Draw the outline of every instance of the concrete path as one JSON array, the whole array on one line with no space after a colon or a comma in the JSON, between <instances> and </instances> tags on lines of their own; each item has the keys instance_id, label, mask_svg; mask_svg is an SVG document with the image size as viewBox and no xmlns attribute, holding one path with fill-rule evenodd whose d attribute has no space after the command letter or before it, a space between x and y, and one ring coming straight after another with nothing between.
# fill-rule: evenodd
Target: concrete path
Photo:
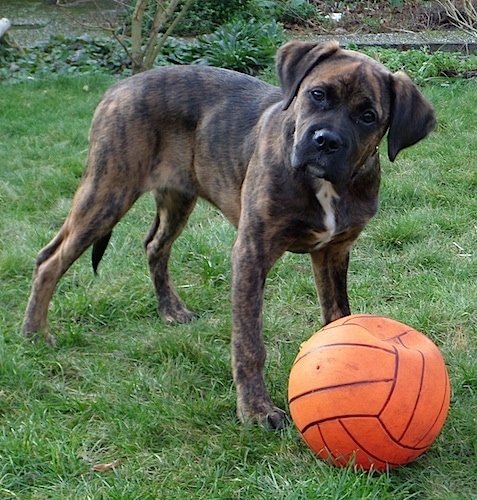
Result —
<instances>
[{"instance_id":1,"label":"concrete path","mask_svg":"<svg viewBox=\"0 0 477 500\"><path fill-rule=\"evenodd\" d=\"M385 48L394 48L400 50L406 50L427 47L431 52L440 51L470 53L477 54L477 38L461 31L453 30L451 31L436 31L417 33L410 32L390 33L384 33L365 35L360 35L314 36L313 39L329 40L336 39L343 45L354 44L359 48L363 48L377 46Z\"/></svg>"}]
</instances>

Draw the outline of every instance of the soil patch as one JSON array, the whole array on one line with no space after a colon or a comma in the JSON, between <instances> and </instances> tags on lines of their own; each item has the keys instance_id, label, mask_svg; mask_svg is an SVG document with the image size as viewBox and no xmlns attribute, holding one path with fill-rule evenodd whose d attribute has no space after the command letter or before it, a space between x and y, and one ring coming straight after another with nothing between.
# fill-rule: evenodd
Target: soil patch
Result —
<instances>
[{"instance_id":1,"label":"soil patch","mask_svg":"<svg viewBox=\"0 0 477 500\"><path fill-rule=\"evenodd\" d=\"M305 29L332 35L355 34L359 35L381 33L420 32L431 30L450 30L454 29L443 7L436 1L411 1L403 1L401 6L394 6L389 2L315 2L322 14L317 20L307 20L287 27L295 30ZM339 20L332 19L340 16Z\"/></svg>"}]
</instances>

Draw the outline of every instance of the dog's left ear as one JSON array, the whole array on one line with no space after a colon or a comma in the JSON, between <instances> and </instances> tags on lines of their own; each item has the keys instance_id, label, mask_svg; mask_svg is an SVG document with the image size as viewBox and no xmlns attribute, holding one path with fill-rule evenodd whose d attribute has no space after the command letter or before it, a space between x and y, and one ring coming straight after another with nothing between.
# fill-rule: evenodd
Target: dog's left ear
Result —
<instances>
[{"instance_id":1,"label":"dog's left ear","mask_svg":"<svg viewBox=\"0 0 477 500\"><path fill-rule=\"evenodd\" d=\"M290 41L281 47L277 53L276 66L281 88L284 95L283 109L285 110L289 107L295 96L302 81L313 68L320 62L335 53L339 48L339 43L336 41L321 43L294 41Z\"/></svg>"},{"instance_id":2,"label":"dog's left ear","mask_svg":"<svg viewBox=\"0 0 477 500\"><path fill-rule=\"evenodd\" d=\"M406 74L400 71L391 75L392 102L391 109L391 118L388 136L388 155L390 160L394 161L399 151L416 143L428 135L434 129L436 122L434 110L432 106L425 98Z\"/></svg>"}]
</instances>

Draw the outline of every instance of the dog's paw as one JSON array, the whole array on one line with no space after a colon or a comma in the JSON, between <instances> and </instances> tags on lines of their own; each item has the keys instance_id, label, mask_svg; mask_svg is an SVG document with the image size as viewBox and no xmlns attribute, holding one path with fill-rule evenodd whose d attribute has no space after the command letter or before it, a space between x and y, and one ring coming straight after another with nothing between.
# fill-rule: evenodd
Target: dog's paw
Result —
<instances>
[{"instance_id":1,"label":"dog's paw","mask_svg":"<svg viewBox=\"0 0 477 500\"><path fill-rule=\"evenodd\" d=\"M51 334L44 330L41 333L37 332L33 332L22 329L21 334L27 339L33 342L35 341L42 340L47 344L53 347L57 347L57 340L55 336Z\"/></svg>"},{"instance_id":2,"label":"dog's paw","mask_svg":"<svg viewBox=\"0 0 477 500\"><path fill-rule=\"evenodd\" d=\"M187 323L192 321L195 317L194 313L190 311L174 292L160 297L158 304L158 315L167 323Z\"/></svg>"},{"instance_id":3,"label":"dog's paw","mask_svg":"<svg viewBox=\"0 0 477 500\"><path fill-rule=\"evenodd\" d=\"M256 409L252 410L246 409L239 405L237 411L238 416L240 421L245 424L257 424L261 425L268 430L277 431L284 429L289 423L289 421L286 412L275 406L271 405L268 409L262 408L260 410Z\"/></svg>"},{"instance_id":4,"label":"dog's paw","mask_svg":"<svg viewBox=\"0 0 477 500\"><path fill-rule=\"evenodd\" d=\"M289 423L289 421L286 412L276 407L270 412L268 412L262 420L264 427L270 430L275 431L283 430Z\"/></svg>"},{"instance_id":5,"label":"dog's paw","mask_svg":"<svg viewBox=\"0 0 477 500\"><path fill-rule=\"evenodd\" d=\"M163 319L167 323L189 323L194 319L195 315L190 311L184 307L180 309L175 309L172 311L159 311L159 312Z\"/></svg>"}]
</instances>

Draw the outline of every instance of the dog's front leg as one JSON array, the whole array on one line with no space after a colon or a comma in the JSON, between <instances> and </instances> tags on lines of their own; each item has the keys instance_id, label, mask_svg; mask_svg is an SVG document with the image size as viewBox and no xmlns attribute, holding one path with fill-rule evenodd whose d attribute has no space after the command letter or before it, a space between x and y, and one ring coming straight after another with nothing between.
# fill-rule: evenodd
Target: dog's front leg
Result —
<instances>
[{"instance_id":1,"label":"dog's front leg","mask_svg":"<svg viewBox=\"0 0 477 500\"><path fill-rule=\"evenodd\" d=\"M232 254L232 308L233 320L232 343L232 369L237 392L237 413L242 422L253 420L261 422L271 429L278 429L283 427L285 420L285 413L274 405L266 388L263 373L266 354L262 331L262 311L265 281L267 273L279 256L274 251L264 248L264 243L260 238L259 234L249 229L239 232Z\"/></svg>"},{"instance_id":2,"label":"dog's front leg","mask_svg":"<svg viewBox=\"0 0 477 500\"><path fill-rule=\"evenodd\" d=\"M330 244L316 252L311 253L311 257L314 277L317 290L320 302L323 325L350 314L350 310L347 287L347 276L349 261L349 255L351 246L349 242L343 243Z\"/></svg>"}]
</instances>

